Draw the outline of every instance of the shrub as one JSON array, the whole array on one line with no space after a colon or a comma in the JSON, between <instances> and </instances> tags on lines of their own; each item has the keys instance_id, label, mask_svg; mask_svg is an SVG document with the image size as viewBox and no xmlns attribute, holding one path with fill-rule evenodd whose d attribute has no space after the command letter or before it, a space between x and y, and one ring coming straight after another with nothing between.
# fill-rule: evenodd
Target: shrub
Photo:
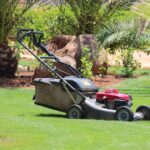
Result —
<instances>
[{"instance_id":1,"label":"shrub","mask_svg":"<svg viewBox=\"0 0 150 150\"><path fill-rule=\"evenodd\" d=\"M90 53L88 52L90 52L89 48L85 47L82 49L81 67L81 72L84 77L88 78L92 77L93 74L92 71L93 64L90 60Z\"/></svg>"},{"instance_id":2,"label":"shrub","mask_svg":"<svg viewBox=\"0 0 150 150\"><path fill-rule=\"evenodd\" d=\"M122 50L118 51L120 50L116 51L119 52L120 55L116 56L115 63L116 61L116 66L111 68L111 73L115 73L113 74L121 76L126 77L132 77L134 71L138 68L140 68L140 63L137 62L137 60L135 60L133 56L133 51L134 53L133 49L127 49L126 50Z\"/></svg>"},{"instance_id":3,"label":"shrub","mask_svg":"<svg viewBox=\"0 0 150 150\"><path fill-rule=\"evenodd\" d=\"M73 26L73 25L75 22L73 16L72 18L71 10L70 12L68 8L68 11L64 14L60 13L60 10L57 8L59 7L51 6L52 7L48 6L39 7L41 6L37 6L27 12L22 18L20 21L18 26L14 28L14 32L16 32L18 28L28 28L41 31L44 32L44 36L45 40L43 41L47 42L48 40L49 39L59 34L73 34L73 31L71 27L67 25L69 24Z\"/></svg>"}]
</instances>

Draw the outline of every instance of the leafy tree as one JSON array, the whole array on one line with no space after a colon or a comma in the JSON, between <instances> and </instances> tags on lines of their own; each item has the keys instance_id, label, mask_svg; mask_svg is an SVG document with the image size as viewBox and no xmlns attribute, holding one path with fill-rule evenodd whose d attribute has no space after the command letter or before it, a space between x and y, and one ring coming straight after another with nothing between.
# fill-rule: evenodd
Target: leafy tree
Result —
<instances>
[{"instance_id":1,"label":"leafy tree","mask_svg":"<svg viewBox=\"0 0 150 150\"><path fill-rule=\"evenodd\" d=\"M28 9L35 4L35 3L40 0L25 0L21 3L20 4L20 0L0 0L0 76L14 76L15 73L17 68L17 59L15 55L13 50L8 46L8 38L9 34L13 28Z\"/></svg>"},{"instance_id":2,"label":"leafy tree","mask_svg":"<svg viewBox=\"0 0 150 150\"><path fill-rule=\"evenodd\" d=\"M140 20L129 20L131 21L126 21L113 23L108 25L105 27L104 27L98 32L97 37L99 44L106 49L108 48L110 51L111 52L115 52L116 50L120 50L121 52L121 58L123 66L124 67L122 71L123 72L125 76L132 76L132 72L136 69L137 63L134 59L133 56L133 50L136 48L142 47L150 42L150 31L149 31L144 28L143 30L143 22Z\"/></svg>"}]
</instances>

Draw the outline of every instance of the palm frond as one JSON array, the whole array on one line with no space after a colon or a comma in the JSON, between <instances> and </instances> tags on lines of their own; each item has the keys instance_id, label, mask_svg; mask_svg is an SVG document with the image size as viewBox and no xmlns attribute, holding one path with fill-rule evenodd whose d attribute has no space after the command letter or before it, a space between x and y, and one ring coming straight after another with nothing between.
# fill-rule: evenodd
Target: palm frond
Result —
<instances>
[{"instance_id":1,"label":"palm frond","mask_svg":"<svg viewBox=\"0 0 150 150\"><path fill-rule=\"evenodd\" d=\"M129 37L130 33L128 30L128 32L126 31L120 31L122 32L117 32L112 34L105 39L103 43L103 47L108 48L106 47L110 47L110 46L118 43L118 44L123 42L125 39L125 38Z\"/></svg>"},{"instance_id":2,"label":"palm frond","mask_svg":"<svg viewBox=\"0 0 150 150\"><path fill-rule=\"evenodd\" d=\"M110 42L112 45L112 43L120 41L123 39L127 38L129 35L129 34L133 29L135 25L135 22L133 21L130 22L126 21L127 22L122 22L112 23L101 29L100 30L98 34L97 35L98 40L103 46L107 47L107 43L110 47Z\"/></svg>"},{"instance_id":3,"label":"palm frond","mask_svg":"<svg viewBox=\"0 0 150 150\"><path fill-rule=\"evenodd\" d=\"M143 31L145 30L141 30L142 22L139 20L129 20L131 21L126 21L114 23L112 23L101 29L100 30L97 35L97 37L99 44L105 48L110 48L112 49L122 47L120 46L127 47L139 47L139 46L149 42L150 40L150 33L146 32Z\"/></svg>"}]
</instances>

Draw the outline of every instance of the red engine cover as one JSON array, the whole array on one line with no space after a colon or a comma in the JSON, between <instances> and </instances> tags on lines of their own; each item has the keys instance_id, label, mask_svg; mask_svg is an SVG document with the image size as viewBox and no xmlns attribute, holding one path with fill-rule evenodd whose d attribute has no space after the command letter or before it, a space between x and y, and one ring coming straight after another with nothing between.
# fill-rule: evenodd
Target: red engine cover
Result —
<instances>
[{"instance_id":1,"label":"red engine cover","mask_svg":"<svg viewBox=\"0 0 150 150\"><path fill-rule=\"evenodd\" d=\"M96 96L96 100L100 101L105 99L109 101L113 101L117 99L118 99L122 100L127 101L131 100L131 97L129 95L125 94L119 93L119 90L115 89L108 89L102 92L97 92Z\"/></svg>"}]
</instances>

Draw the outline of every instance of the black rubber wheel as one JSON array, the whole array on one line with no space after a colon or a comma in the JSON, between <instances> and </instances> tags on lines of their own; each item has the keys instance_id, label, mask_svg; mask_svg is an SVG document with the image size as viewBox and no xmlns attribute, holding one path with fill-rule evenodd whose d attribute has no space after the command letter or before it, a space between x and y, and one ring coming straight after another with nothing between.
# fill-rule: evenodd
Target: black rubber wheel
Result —
<instances>
[{"instance_id":1,"label":"black rubber wheel","mask_svg":"<svg viewBox=\"0 0 150 150\"><path fill-rule=\"evenodd\" d=\"M121 106L123 107L118 108L116 112L116 115L115 116L117 120L122 121L132 121L134 117L134 113L133 112L130 108L126 106Z\"/></svg>"},{"instance_id":2,"label":"black rubber wheel","mask_svg":"<svg viewBox=\"0 0 150 150\"><path fill-rule=\"evenodd\" d=\"M79 105L73 105L68 109L67 116L68 118L73 119L81 119L83 116L83 111L81 106Z\"/></svg>"},{"instance_id":3,"label":"black rubber wheel","mask_svg":"<svg viewBox=\"0 0 150 150\"><path fill-rule=\"evenodd\" d=\"M143 113L145 121L146 120L150 120L150 107L148 106L142 106L144 105L140 106L136 109L136 112L140 112Z\"/></svg>"}]
</instances>

